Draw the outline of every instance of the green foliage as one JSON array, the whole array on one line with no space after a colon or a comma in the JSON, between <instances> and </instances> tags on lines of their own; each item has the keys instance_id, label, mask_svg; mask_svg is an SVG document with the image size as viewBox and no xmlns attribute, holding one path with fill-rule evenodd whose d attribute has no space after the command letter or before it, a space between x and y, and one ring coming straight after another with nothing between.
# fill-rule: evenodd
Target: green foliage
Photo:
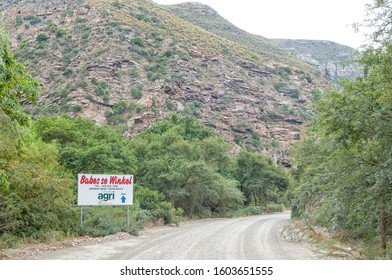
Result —
<instances>
[{"instance_id":1,"label":"green foliage","mask_svg":"<svg viewBox=\"0 0 392 280\"><path fill-rule=\"evenodd\" d=\"M53 142L57 143L60 151L59 156L59 162L72 172L75 176L80 173L105 174L132 174L135 169L135 160L133 155L129 148L127 139L120 133L106 126L96 126L93 121L81 118L77 118L73 119L69 117L64 116L60 117L41 117L36 120L34 127L37 132L38 136L48 143Z\"/></svg>"},{"instance_id":2,"label":"green foliage","mask_svg":"<svg viewBox=\"0 0 392 280\"><path fill-rule=\"evenodd\" d=\"M173 223L177 225L180 223L182 215L182 209L174 209L170 202L165 201L164 195L160 193L156 190L152 190L145 188L137 188L137 191L135 193L135 199L139 205L140 208L148 211L148 214L153 221L157 221L163 219L164 223L168 223L169 224Z\"/></svg>"},{"instance_id":3,"label":"green foliage","mask_svg":"<svg viewBox=\"0 0 392 280\"><path fill-rule=\"evenodd\" d=\"M287 190L289 183L286 173L279 167L273 164L272 161L264 156L255 154L245 151L241 151L236 160L236 174L235 178L238 180L240 189L246 198L245 205L248 206L253 202L255 206L260 205L266 208L268 202L275 199L277 192Z\"/></svg>"},{"instance_id":4,"label":"green foliage","mask_svg":"<svg viewBox=\"0 0 392 280\"><path fill-rule=\"evenodd\" d=\"M15 21L15 26L18 27L22 25L23 23L23 18L19 15L17 15Z\"/></svg>"},{"instance_id":5,"label":"green foliage","mask_svg":"<svg viewBox=\"0 0 392 280\"><path fill-rule=\"evenodd\" d=\"M294 206L293 213L325 226L334 231L348 232L350 237L375 240L379 234L385 258L388 237L392 232L390 217L385 222L381 216L392 217L392 114L392 83L390 77L392 70L392 45L390 41L379 42L377 48L370 47L361 53L361 57L359 61L365 69L365 76L352 81L341 82L341 88L337 90L331 90L321 95L319 101L315 104L318 114L308 132L308 136L302 142L295 151L296 168L294 174L296 181ZM379 33L376 38L384 38Z\"/></svg>"},{"instance_id":6,"label":"green foliage","mask_svg":"<svg viewBox=\"0 0 392 280\"><path fill-rule=\"evenodd\" d=\"M101 207L84 207L83 214L83 226L80 230L80 234L95 236L103 236L112 234L126 230L127 220L127 212L126 207L110 206L105 206ZM137 205L133 205L130 212L131 214L131 225L133 226L132 230L136 233L144 227L148 217Z\"/></svg>"},{"instance_id":7,"label":"green foliage","mask_svg":"<svg viewBox=\"0 0 392 280\"><path fill-rule=\"evenodd\" d=\"M131 88L131 92L132 96L136 99L140 99L142 97L143 89L143 85L138 85L136 86Z\"/></svg>"},{"instance_id":8,"label":"green foliage","mask_svg":"<svg viewBox=\"0 0 392 280\"><path fill-rule=\"evenodd\" d=\"M38 96L39 84L30 75L25 73L23 65L15 61L9 47L8 39L0 29L0 112L4 113L20 124L25 124L29 121L27 115L22 112L19 102L24 98L29 102L35 104Z\"/></svg>"},{"instance_id":9,"label":"green foliage","mask_svg":"<svg viewBox=\"0 0 392 280\"><path fill-rule=\"evenodd\" d=\"M66 31L63 29L58 29L56 32L56 36L57 38L61 38L65 36L66 35Z\"/></svg>"},{"instance_id":10,"label":"green foliage","mask_svg":"<svg viewBox=\"0 0 392 280\"><path fill-rule=\"evenodd\" d=\"M235 208L242 204L242 196L236 187L236 182L224 175L229 173L230 161L227 144L199 122L189 117L182 117L173 114L168 120L157 124L144 132L134 139L131 144L139 163L137 172L137 176L141 185L148 188L157 190L164 194L167 200L177 207L184 209L185 214L191 216L199 216L220 215L231 209Z\"/></svg>"},{"instance_id":11,"label":"green foliage","mask_svg":"<svg viewBox=\"0 0 392 280\"><path fill-rule=\"evenodd\" d=\"M24 19L22 20L29 21L31 25L35 25L41 22L41 20L38 16L30 14L31 15L27 15L22 18Z\"/></svg>"},{"instance_id":12,"label":"green foliage","mask_svg":"<svg viewBox=\"0 0 392 280\"><path fill-rule=\"evenodd\" d=\"M116 1L113 2L112 5L113 6L118 9L122 9L123 7L124 6L120 3L122 2L120 2L116 0Z\"/></svg>"},{"instance_id":13,"label":"green foliage","mask_svg":"<svg viewBox=\"0 0 392 280\"><path fill-rule=\"evenodd\" d=\"M118 125L124 123L132 117L134 111L139 112L143 109L143 106L141 105L122 100L117 103L113 105L112 110L108 111L105 112L105 116L109 125Z\"/></svg>"},{"instance_id":14,"label":"green foliage","mask_svg":"<svg viewBox=\"0 0 392 280\"><path fill-rule=\"evenodd\" d=\"M48 35L44 33L41 33L37 35L36 39L38 43L41 43L46 41L50 38L49 37Z\"/></svg>"},{"instance_id":15,"label":"green foliage","mask_svg":"<svg viewBox=\"0 0 392 280\"><path fill-rule=\"evenodd\" d=\"M133 44L138 46L143 47L145 46L145 44L142 38L138 37L133 37L131 40L131 41Z\"/></svg>"},{"instance_id":16,"label":"green foliage","mask_svg":"<svg viewBox=\"0 0 392 280\"><path fill-rule=\"evenodd\" d=\"M22 238L37 240L44 240L53 235L65 235L74 230L77 217L74 205L75 198L73 190L73 180L57 161L58 152L55 145L43 143L30 129L20 127L10 120L7 116L0 114L0 195L0 235L6 235L11 236L5 241L15 245L15 240Z\"/></svg>"}]
</instances>

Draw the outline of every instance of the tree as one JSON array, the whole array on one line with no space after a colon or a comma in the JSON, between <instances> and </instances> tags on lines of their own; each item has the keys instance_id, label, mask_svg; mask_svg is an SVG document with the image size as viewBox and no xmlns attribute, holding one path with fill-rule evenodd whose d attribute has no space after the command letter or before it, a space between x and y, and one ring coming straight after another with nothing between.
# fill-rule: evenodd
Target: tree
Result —
<instances>
[{"instance_id":1,"label":"tree","mask_svg":"<svg viewBox=\"0 0 392 280\"><path fill-rule=\"evenodd\" d=\"M38 95L39 85L30 75L25 73L25 70L23 65L15 61L11 52L10 49L7 37L0 28L0 111L9 116L12 120L16 120L20 124L27 124L28 120L28 116L21 111L20 101L21 102L25 100L34 104L36 104Z\"/></svg>"},{"instance_id":2,"label":"tree","mask_svg":"<svg viewBox=\"0 0 392 280\"><path fill-rule=\"evenodd\" d=\"M275 191L282 191L288 188L288 179L286 174L279 167L274 165L270 159L264 156L255 154L245 151L241 151L237 158L236 176L235 177L239 183L239 188L246 198L245 205L249 206L253 199L254 205L263 205L266 207L267 203Z\"/></svg>"},{"instance_id":3,"label":"tree","mask_svg":"<svg viewBox=\"0 0 392 280\"><path fill-rule=\"evenodd\" d=\"M295 153L297 182L296 187L295 213L312 219L316 222L323 224L334 230L348 230L351 236L372 239L379 234L383 253L386 254L388 232L391 232L391 223L387 221L392 212L392 164L392 84L391 75L392 71L391 12L391 0L377 0L367 11L378 11L366 23L376 23L373 43L362 52L358 61L364 68L364 76L352 81L341 82L341 89L328 91L315 105L318 114L310 128L307 138L300 144Z\"/></svg>"},{"instance_id":4,"label":"tree","mask_svg":"<svg viewBox=\"0 0 392 280\"><path fill-rule=\"evenodd\" d=\"M383 44L391 41L392 37L392 0L374 0L372 4L367 4L366 16L366 20L362 23L353 25L358 29L369 29L371 33L369 37L370 41L369 44L375 43L375 45Z\"/></svg>"},{"instance_id":5,"label":"tree","mask_svg":"<svg viewBox=\"0 0 392 280\"><path fill-rule=\"evenodd\" d=\"M67 116L59 117L41 117L36 120L33 126L38 135L47 143L53 142L58 144L60 152L59 155L59 162L61 163L76 176L78 173L94 173L101 174L106 173L133 174L135 167L135 158L129 147L129 141L119 132L107 126L98 126L91 120L79 117L77 118L71 118Z\"/></svg>"},{"instance_id":6,"label":"tree","mask_svg":"<svg viewBox=\"0 0 392 280\"><path fill-rule=\"evenodd\" d=\"M147 188L160 191L174 206L184 209L185 214L191 216L199 216L222 215L231 210L235 209L242 204L243 197L241 193L236 187L237 182L230 177L231 160L229 154L229 145L221 138L194 118L188 117L182 117L174 114L164 121L156 124L139 135L131 141L131 146L137 158L138 166L136 174L140 185Z\"/></svg>"}]
</instances>

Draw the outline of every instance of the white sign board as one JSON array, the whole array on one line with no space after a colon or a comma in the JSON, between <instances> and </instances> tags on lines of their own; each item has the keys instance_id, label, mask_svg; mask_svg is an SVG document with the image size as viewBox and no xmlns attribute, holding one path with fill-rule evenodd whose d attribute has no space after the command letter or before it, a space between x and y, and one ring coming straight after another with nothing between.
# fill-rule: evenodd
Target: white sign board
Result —
<instances>
[{"instance_id":1,"label":"white sign board","mask_svg":"<svg viewBox=\"0 0 392 280\"><path fill-rule=\"evenodd\" d=\"M114 175L92 174L78 174L78 205L133 205L133 175Z\"/></svg>"}]
</instances>

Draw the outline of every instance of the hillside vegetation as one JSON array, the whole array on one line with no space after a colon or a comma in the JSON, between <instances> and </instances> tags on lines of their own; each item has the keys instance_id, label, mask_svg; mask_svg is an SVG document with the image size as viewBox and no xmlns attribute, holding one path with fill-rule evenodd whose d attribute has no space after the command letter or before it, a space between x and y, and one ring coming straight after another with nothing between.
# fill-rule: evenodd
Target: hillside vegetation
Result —
<instances>
[{"instance_id":1,"label":"hillside vegetation","mask_svg":"<svg viewBox=\"0 0 392 280\"><path fill-rule=\"evenodd\" d=\"M274 157L276 161L287 162L287 149L292 141L300 138L303 124L313 114L307 104L319 92L317 88L325 86L326 82L318 71L262 38L256 40L244 32L239 34L240 38L214 32L210 29L204 29L180 18L166 9L155 4L151 1L97 0L59 1L26 0L22 1L7 1L3 3L5 23L17 59L25 64L27 69L42 85L42 93L38 101L39 107L29 108L32 115L60 115L65 113L72 116L82 116L92 119L98 124L123 125L126 136L133 136L174 112L195 117L213 129L226 139L252 151L259 151ZM215 13L216 20L223 20Z\"/></svg>"}]
</instances>

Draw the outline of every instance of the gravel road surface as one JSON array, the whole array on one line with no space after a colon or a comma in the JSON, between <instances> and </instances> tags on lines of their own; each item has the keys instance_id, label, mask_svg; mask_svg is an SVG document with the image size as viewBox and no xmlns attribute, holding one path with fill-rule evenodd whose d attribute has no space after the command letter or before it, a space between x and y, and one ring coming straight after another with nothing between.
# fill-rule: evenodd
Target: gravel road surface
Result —
<instances>
[{"instance_id":1,"label":"gravel road surface","mask_svg":"<svg viewBox=\"0 0 392 280\"><path fill-rule=\"evenodd\" d=\"M305 259L314 259L318 258L313 252L311 246L305 242L288 240L282 236L282 230L291 217L288 211L283 213L228 219L212 219L188 222L182 224L178 227L172 227L166 226L145 230L142 235L121 240L110 241L97 244L71 247L52 251L39 255L39 259L58 259L62 260L71 259L91 260L108 259L116 260L133 259L141 260L148 259L168 260L173 259L194 260L217 260L266 259L270 260Z\"/></svg>"}]
</instances>

